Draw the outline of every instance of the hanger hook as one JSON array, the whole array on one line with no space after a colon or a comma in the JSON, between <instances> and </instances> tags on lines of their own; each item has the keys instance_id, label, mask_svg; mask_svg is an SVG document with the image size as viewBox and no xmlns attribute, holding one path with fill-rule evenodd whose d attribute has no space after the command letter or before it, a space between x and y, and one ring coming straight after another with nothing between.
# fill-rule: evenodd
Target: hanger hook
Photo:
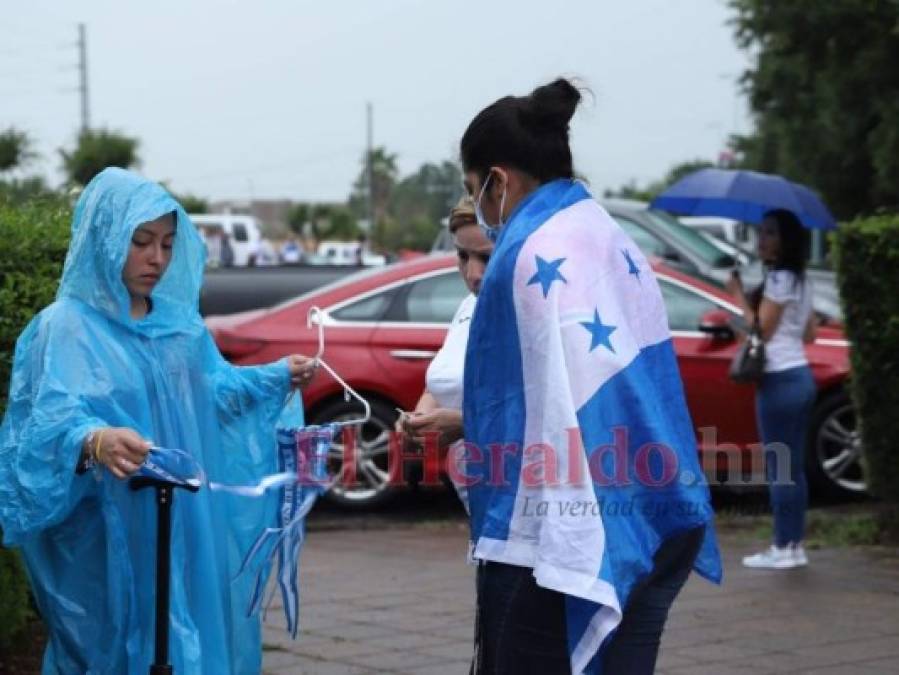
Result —
<instances>
[{"instance_id":1,"label":"hanger hook","mask_svg":"<svg viewBox=\"0 0 899 675\"><path fill-rule=\"evenodd\" d=\"M311 328L313 321L317 324L318 332L318 350L314 357L314 361L318 363L323 355L325 347L324 334L324 312L317 306L312 306L307 315L307 328Z\"/></svg>"}]
</instances>

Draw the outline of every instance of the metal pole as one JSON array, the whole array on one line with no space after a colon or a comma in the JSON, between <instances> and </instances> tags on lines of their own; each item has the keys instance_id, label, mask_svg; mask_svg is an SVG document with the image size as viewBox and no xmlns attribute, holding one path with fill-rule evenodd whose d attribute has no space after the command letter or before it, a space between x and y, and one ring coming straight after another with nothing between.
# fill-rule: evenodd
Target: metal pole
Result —
<instances>
[{"instance_id":1,"label":"metal pole","mask_svg":"<svg viewBox=\"0 0 899 675\"><path fill-rule=\"evenodd\" d=\"M157 503L158 507L156 570L156 587L155 646L154 662L150 669L150 675L172 675L173 669L168 663L170 585L171 506L174 493L173 487L169 485L161 485L156 488Z\"/></svg>"},{"instance_id":2,"label":"metal pole","mask_svg":"<svg viewBox=\"0 0 899 675\"><path fill-rule=\"evenodd\" d=\"M373 232L375 227L374 206L374 180L373 157L373 111L371 102L366 103L367 131L367 171L368 193L368 225L369 233Z\"/></svg>"},{"instance_id":3,"label":"metal pole","mask_svg":"<svg viewBox=\"0 0 899 675\"><path fill-rule=\"evenodd\" d=\"M85 24L81 23L78 25L79 39L78 43L79 53L79 62L80 82L79 89L81 101L81 129L82 133L87 131L90 125L89 116L88 89L87 61L86 38L86 29Z\"/></svg>"}]
</instances>

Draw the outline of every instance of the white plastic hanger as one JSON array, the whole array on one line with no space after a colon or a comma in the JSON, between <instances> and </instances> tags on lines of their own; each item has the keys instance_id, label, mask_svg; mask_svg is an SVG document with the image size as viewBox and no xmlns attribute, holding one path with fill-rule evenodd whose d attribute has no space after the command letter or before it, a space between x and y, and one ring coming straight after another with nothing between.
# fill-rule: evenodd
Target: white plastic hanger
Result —
<instances>
[{"instance_id":1,"label":"white plastic hanger","mask_svg":"<svg viewBox=\"0 0 899 675\"><path fill-rule=\"evenodd\" d=\"M307 317L307 328L311 328L314 320L318 326L318 349L313 358L316 365L324 369L343 387L345 392L360 402L364 408L364 414L361 418L341 421L335 424L342 426L350 426L358 424L363 424L369 421L371 417L371 407L368 401L364 398L349 385L322 359L325 347L324 336L324 315L320 307L314 306L309 309Z\"/></svg>"}]
</instances>

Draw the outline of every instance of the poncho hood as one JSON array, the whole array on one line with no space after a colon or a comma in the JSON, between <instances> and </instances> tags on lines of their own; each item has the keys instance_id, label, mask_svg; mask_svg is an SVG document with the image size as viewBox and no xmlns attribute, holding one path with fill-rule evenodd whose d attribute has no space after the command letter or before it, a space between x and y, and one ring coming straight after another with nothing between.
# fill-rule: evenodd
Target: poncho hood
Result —
<instances>
[{"instance_id":1,"label":"poncho hood","mask_svg":"<svg viewBox=\"0 0 899 675\"><path fill-rule=\"evenodd\" d=\"M115 321L147 335L166 334L194 328L199 320L198 305L205 261L205 246L195 227L182 207L163 187L132 172L117 168L106 168L87 185L77 202L72 223L72 236L57 297L78 299ZM152 294L153 311L141 320L133 320L129 315L130 298L121 277L134 231L140 224L154 220L169 213L175 213L176 232L171 263Z\"/></svg>"}]
</instances>

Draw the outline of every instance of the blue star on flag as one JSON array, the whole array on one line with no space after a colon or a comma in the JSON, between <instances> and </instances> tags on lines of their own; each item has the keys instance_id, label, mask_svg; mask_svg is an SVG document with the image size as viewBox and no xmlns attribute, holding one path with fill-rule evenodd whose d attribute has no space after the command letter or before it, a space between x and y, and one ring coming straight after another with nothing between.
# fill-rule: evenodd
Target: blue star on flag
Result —
<instances>
[{"instance_id":1,"label":"blue star on flag","mask_svg":"<svg viewBox=\"0 0 899 675\"><path fill-rule=\"evenodd\" d=\"M590 353L597 347L601 345L605 347L615 354L615 350L610 343L610 335L616 330L617 326L606 325L602 323L597 310L595 310L593 321L587 322L580 322L591 334L591 340Z\"/></svg>"},{"instance_id":2,"label":"blue star on flag","mask_svg":"<svg viewBox=\"0 0 899 675\"><path fill-rule=\"evenodd\" d=\"M628 273L635 276L639 282L640 279L640 270L634 261L628 249L623 249L622 252L627 262L628 266Z\"/></svg>"},{"instance_id":3,"label":"blue star on flag","mask_svg":"<svg viewBox=\"0 0 899 675\"><path fill-rule=\"evenodd\" d=\"M559 267L565 262L566 258L561 258L548 262L539 256L536 256L537 271L529 280L527 285L531 285L539 283L541 285L544 298L548 296L549 289L552 283L557 280L567 283L565 278L559 271Z\"/></svg>"}]
</instances>

